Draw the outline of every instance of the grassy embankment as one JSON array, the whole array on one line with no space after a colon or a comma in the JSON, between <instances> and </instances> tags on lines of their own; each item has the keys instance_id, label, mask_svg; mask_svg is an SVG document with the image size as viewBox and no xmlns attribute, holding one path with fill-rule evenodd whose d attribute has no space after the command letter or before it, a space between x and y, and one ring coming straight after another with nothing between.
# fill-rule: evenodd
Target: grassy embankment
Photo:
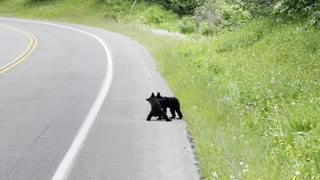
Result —
<instances>
[{"instance_id":1,"label":"grassy embankment","mask_svg":"<svg viewBox=\"0 0 320 180\"><path fill-rule=\"evenodd\" d=\"M108 7L100 5L94 1L76 0L70 0L39 4L30 4L24 5L23 1L0 1L0 15L48 19L87 24L113 30L132 37L146 46L154 56L161 71L168 81L176 96L180 98L186 121L195 140L197 153L203 178L208 179L213 179L217 176L222 179L320 179L320 125L319 121L320 113L320 39L319 30L312 27L303 28L303 23L280 24L268 19L264 20L254 21L233 32L222 34L214 40L180 40L163 37L144 32L135 27L116 24L105 19ZM146 12L147 4L138 4L136 11ZM129 22L140 17L138 13L128 19L124 18L118 21ZM127 16L119 14L116 18ZM175 19L170 13L171 20Z\"/></svg>"}]
</instances>

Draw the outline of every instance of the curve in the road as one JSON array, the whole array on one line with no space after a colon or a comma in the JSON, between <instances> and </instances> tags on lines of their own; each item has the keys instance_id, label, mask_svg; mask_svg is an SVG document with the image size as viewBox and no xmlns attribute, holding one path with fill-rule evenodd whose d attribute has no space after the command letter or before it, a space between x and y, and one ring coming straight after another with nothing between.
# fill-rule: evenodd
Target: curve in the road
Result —
<instances>
[{"instance_id":1,"label":"curve in the road","mask_svg":"<svg viewBox=\"0 0 320 180\"><path fill-rule=\"evenodd\" d=\"M2 96L0 96L0 133L1 137L0 146L0 179L110 179L136 179L199 180L197 163L194 157L192 146L189 142L186 121L173 121L167 124L161 121L145 122L146 113L151 110L144 98L149 96L151 91L160 92L169 96L174 96L165 80L158 70L155 62L148 50L138 43L125 36L102 29L80 25L56 22L25 20L16 20L0 17L0 22L32 32L37 36L39 43L35 52L25 61L16 68L0 77L0 88ZM18 33L10 37L5 34L13 35L5 29L2 39L10 42L13 38L17 40L1 49L5 59L14 59L16 54L20 54L27 45L28 39ZM19 42L19 51L14 47Z\"/></svg>"},{"instance_id":2,"label":"curve in the road","mask_svg":"<svg viewBox=\"0 0 320 180\"><path fill-rule=\"evenodd\" d=\"M113 67L111 51L108 47L106 43L99 37L91 33L74 28L62 25L51 23L36 21L16 19L6 18L0 18L3 19L24 22L53 26L81 33L89 36L95 39L102 45L104 49L106 54L107 64L107 68L102 85L96 98L90 110L77 133L71 145L60 164L51 180L59 180L66 179L72 168L73 164L76 159L79 152L87 136L90 129L96 118L106 96L107 96L109 89L111 85L113 73Z\"/></svg>"},{"instance_id":3,"label":"curve in the road","mask_svg":"<svg viewBox=\"0 0 320 180\"><path fill-rule=\"evenodd\" d=\"M32 34L28 32L21 29L19 29L15 27L4 25L0 24L0 27L10 29L15 31L21 33L29 38L30 42L27 48L19 57L7 64L1 67L0 68L0 74L2 74L7 71L11 69L17 65L25 60L33 51L36 47L37 45L37 41L36 37Z\"/></svg>"}]
</instances>

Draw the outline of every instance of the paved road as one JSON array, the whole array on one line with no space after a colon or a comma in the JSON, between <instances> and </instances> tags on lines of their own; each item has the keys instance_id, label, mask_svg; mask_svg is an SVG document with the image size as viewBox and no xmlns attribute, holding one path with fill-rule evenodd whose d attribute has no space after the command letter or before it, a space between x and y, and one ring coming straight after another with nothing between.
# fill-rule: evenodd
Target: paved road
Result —
<instances>
[{"instance_id":1,"label":"paved road","mask_svg":"<svg viewBox=\"0 0 320 180\"><path fill-rule=\"evenodd\" d=\"M171 122L159 121L148 122L145 120L150 108L145 98L149 96L152 91L172 95L166 83L156 70L156 66L152 58L145 48L128 38L112 32L85 26L57 23L59 26L48 24L0 19L0 23L18 28L33 34L38 40L36 49L24 61L8 71L0 75L0 179L50 179L59 172L66 170L64 177L77 180L86 179L110 179L114 180L139 179L163 179L188 180L199 179L195 162L185 128L185 122L177 119ZM83 128L90 117L93 117L93 122L84 138L79 150L71 158L71 164L66 167L62 165L71 145L79 135L79 129ZM8 34L4 39L11 42L5 43L0 39L0 49L8 48L8 43L14 43L11 46L23 49L28 41L10 30L4 30L0 28L0 33ZM106 82L112 76L112 81L105 98L100 97ZM0 55L9 59L20 52L11 51L6 55ZM100 110L96 116L91 116L92 110ZM105 44L112 57L109 57L103 44ZM96 99L101 100L101 108Z\"/></svg>"},{"instance_id":2,"label":"paved road","mask_svg":"<svg viewBox=\"0 0 320 180\"><path fill-rule=\"evenodd\" d=\"M18 30L17 29L13 29L13 27L7 26L0 24L0 38L1 42L0 55L1 55L0 62L0 67L2 67L18 57L20 55L27 49L30 40L29 40L28 36L27 36Z\"/></svg>"}]
</instances>

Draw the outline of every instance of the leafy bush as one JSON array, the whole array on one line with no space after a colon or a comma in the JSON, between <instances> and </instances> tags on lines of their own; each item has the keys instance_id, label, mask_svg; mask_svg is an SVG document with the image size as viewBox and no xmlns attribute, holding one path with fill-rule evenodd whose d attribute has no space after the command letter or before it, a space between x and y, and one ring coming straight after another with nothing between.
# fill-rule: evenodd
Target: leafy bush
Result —
<instances>
[{"instance_id":1,"label":"leafy bush","mask_svg":"<svg viewBox=\"0 0 320 180\"><path fill-rule=\"evenodd\" d=\"M107 0L98 0L97 3L97 5L102 6L105 10L104 14L105 16L106 17L111 18L118 22L122 21L125 17L129 14L130 8L127 3L121 0L117 1Z\"/></svg>"},{"instance_id":2,"label":"leafy bush","mask_svg":"<svg viewBox=\"0 0 320 180\"><path fill-rule=\"evenodd\" d=\"M312 25L316 25L320 18L320 3L319 1L311 0L266 0L262 1L258 0L242 0L241 2L243 6L243 8L251 14L255 18L263 16L263 17L273 15L275 15L284 19L284 20L301 19L309 19Z\"/></svg>"},{"instance_id":3,"label":"leafy bush","mask_svg":"<svg viewBox=\"0 0 320 180\"><path fill-rule=\"evenodd\" d=\"M163 6L168 10L170 10L182 16L187 15L192 15L196 7L198 7L203 4L204 0L149 0L150 2L157 3Z\"/></svg>"},{"instance_id":4,"label":"leafy bush","mask_svg":"<svg viewBox=\"0 0 320 180\"><path fill-rule=\"evenodd\" d=\"M284 0L280 1L276 1L274 4L272 13L276 14L276 15L292 19L301 18L309 18L311 22L312 25L316 25L320 18L320 3L319 1L309 0Z\"/></svg>"},{"instance_id":5,"label":"leafy bush","mask_svg":"<svg viewBox=\"0 0 320 180\"><path fill-rule=\"evenodd\" d=\"M207 22L202 22L198 23L198 32L202 35L206 36L210 36L217 32L217 28L211 24Z\"/></svg>"},{"instance_id":6,"label":"leafy bush","mask_svg":"<svg viewBox=\"0 0 320 180\"><path fill-rule=\"evenodd\" d=\"M164 12L161 8L156 6L153 6L148 8L144 11L146 12L143 12L144 18L145 19L144 23L149 24L160 24L166 21L165 13Z\"/></svg>"},{"instance_id":7,"label":"leafy bush","mask_svg":"<svg viewBox=\"0 0 320 180\"><path fill-rule=\"evenodd\" d=\"M181 19L183 20L182 21L180 25L180 32L184 34L190 34L195 32L196 31L196 27L194 22L192 18L190 17L185 17Z\"/></svg>"},{"instance_id":8,"label":"leafy bush","mask_svg":"<svg viewBox=\"0 0 320 180\"><path fill-rule=\"evenodd\" d=\"M35 3L41 2L48 1L50 0L28 0L31 2L37 2ZM51 1L52 1L53 0L51 0Z\"/></svg>"},{"instance_id":9,"label":"leafy bush","mask_svg":"<svg viewBox=\"0 0 320 180\"><path fill-rule=\"evenodd\" d=\"M293 20L305 21L307 18L313 26L317 25L317 24L320 19L320 2L312 0L245 0L241 0L237 1L229 0L207 0L203 5L196 8L194 15L197 22L206 22L222 30L232 30L251 19L252 18L271 17L275 17L284 21Z\"/></svg>"},{"instance_id":10,"label":"leafy bush","mask_svg":"<svg viewBox=\"0 0 320 180\"><path fill-rule=\"evenodd\" d=\"M229 2L224 0L208 0L201 6L197 8L196 8L194 16L196 21L199 23L204 22L208 23L212 26L217 28L215 29L223 29L232 30L239 26L241 24L242 24L251 18L248 12L244 11L239 5L233 2Z\"/></svg>"},{"instance_id":11,"label":"leafy bush","mask_svg":"<svg viewBox=\"0 0 320 180\"><path fill-rule=\"evenodd\" d=\"M252 17L256 18L269 16L272 8L272 4L277 0L240 0L239 6L241 3L242 8L246 11L249 12Z\"/></svg>"}]
</instances>

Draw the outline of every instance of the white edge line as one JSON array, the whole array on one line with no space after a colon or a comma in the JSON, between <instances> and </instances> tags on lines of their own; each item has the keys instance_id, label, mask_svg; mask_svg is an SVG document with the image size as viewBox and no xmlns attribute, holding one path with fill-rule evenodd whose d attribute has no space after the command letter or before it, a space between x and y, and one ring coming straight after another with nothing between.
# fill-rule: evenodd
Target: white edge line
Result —
<instances>
[{"instance_id":1,"label":"white edge line","mask_svg":"<svg viewBox=\"0 0 320 180\"><path fill-rule=\"evenodd\" d=\"M86 138L91 127L94 122L107 95L112 82L113 70L113 65L111 51L103 40L97 36L82 30L77 29L62 25L44 22L25 20L6 18L0 18L0 19L13 21L26 22L54 26L79 32L87 35L95 39L104 47L107 58L107 67L105 75L101 87L97 96L90 110L81 126L76 135L71 145L60 164L51 180L61 180L66 179L71 171L75 161Z\"/></svg>"}]
</instances>

